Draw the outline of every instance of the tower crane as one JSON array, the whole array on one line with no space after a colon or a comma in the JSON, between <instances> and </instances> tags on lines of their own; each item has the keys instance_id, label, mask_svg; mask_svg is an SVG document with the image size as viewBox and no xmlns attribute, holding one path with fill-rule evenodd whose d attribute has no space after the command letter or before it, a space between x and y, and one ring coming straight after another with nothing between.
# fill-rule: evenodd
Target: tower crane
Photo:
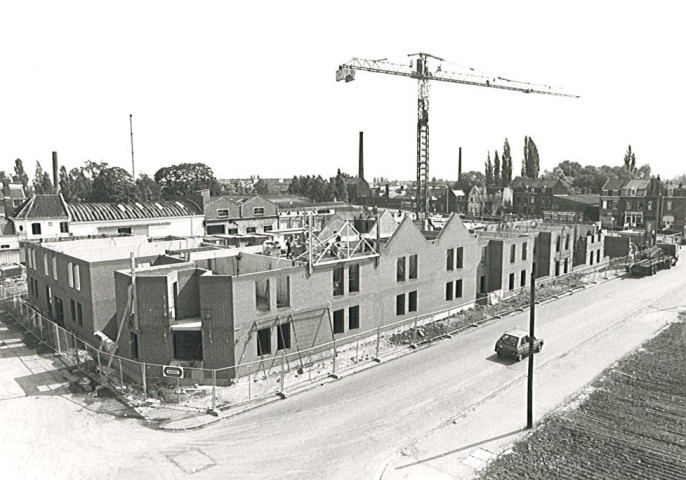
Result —
<instances>
[{"instance_id":1,"label":"tower crane","mask_svg":"<svg viewBox=\"0 0 686 480\"><path fill-rule=\"evenodd\" d=\"M346 63L340 65L336 73L336 81L342 81L349 82L355 79L355 71L359 70L413 78L418 80L417 143L417 190L415 208L419 218L425 218L428 206L429 150L429 82L433 80L530 93L578 98L578 96L553 90L552 87L507 79L500 76L496 76L480 73L470 68L463 72L456 72L443 69L444 59L427 53L419 53L407 55L410 59L408 63L393 63L387 59L371 60L355 58ZM429 62L437 64L435 68L430 69Z\"/></svg>"}]
</instances>

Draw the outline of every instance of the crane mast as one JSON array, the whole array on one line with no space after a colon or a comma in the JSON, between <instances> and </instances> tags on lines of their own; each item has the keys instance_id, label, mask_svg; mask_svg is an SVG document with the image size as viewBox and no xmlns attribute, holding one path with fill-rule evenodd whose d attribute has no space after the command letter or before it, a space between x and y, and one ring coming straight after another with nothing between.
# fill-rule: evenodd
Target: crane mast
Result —
<instances>
[{"instance_id":1,"label":"crane mast","mask_svg":"<svg viewBox=\"0 0 686 480\"><path fill-rule=\"evenodd\" d=\"M462 72L455 72L442 69L443 63L439 63L433 73L429 68L429 58L438 62L446 62L442 58L426 53L421 53L407 55L411 58L409 64L392 63L385 59L377 60L370 60L355 58L344 64L340 65L336 73L336 80L348 82L355 80L355 71L366 71L414 78L418 80L417 139L417 184L415 210L419 218L425 218L428 210L429 198L428 186L429 178L429 84L430 80L441 81L530 93L578 98L578 96L553 90L552 87L511 80L502 77L478 73L472 69Z\"/></svg>"}]
</instances>

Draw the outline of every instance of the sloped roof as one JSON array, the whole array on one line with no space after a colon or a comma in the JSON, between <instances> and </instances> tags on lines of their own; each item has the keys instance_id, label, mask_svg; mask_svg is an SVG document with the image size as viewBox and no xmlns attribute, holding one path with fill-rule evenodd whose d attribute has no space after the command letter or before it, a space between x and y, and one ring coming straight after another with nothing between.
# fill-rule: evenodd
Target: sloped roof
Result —
<instances>
[{"instance_id":1,"label":"sloped roof","mask_svg":"<svg viewBox=\"0 0 686 480\"><path fill-rule=\"evenodd\" d=\"M5 218L0 217L0 235L14 235L15 233L14 228L12 222L8 220Z\"/></svg>"},{"instance_id":2,"label":"sloped roof","mask_svg":"<svg viewBox=\"0 0 686 480\"><path fill-rule=\"evenodd\" d=\"M600 194L573 194L571 195L554 195L554 197L588 205L599 205L600 201Z\"/></svg>"},{"instance_id":3,"label":"sloped roof","mask_svg":"<svg viewBox=\"0 0 686 480\"><path fill-rule=\"evenodd\" d=\"M620 190L624 186L627 181L628 180L617 178L608 178L604 185L603 184L602 190Z\"/></svg>"},{"instance_id":4,"label":"sloped roof","mask_svg":"<svg viewBox=\"0 0 686 480\"><path fill-rule=\"evenodd\" d=\"M634 180L630 180L624 185L623 189L627 189L646 190L650 184L650 180L648 179L632 179Z\"/></svg>"},{"instance_id":5,"label":"sloped roof","mask_svg":"<svg viewBox=\"0 0 686 480\"><path fill-rule=\"evenodd\" d=\"M9 184L5 192L6 196L12 199L26 199L26 196L24 192L22 184Z\"/></svg>"},{"instance_id":6,"label":"sloped roof","mask_svg":"<svg viewBox=\"0 0 686 480\"><path fill-rule=\"evenodd\" d=\"M73 222L84 222L114 220L123 220L172 217L180 217L202 215L202 210L196 203L186 200L174 201L143 202L129 203L78 203L68 204L67 207Z\"/></svg>"},{"instance_id":7,"label":"sloped roof","mask_svg":"<svg viewBox=\"0 0 686 480\"><path fill-rule=\"evenodd\" d=\"M12 218L19 219L30 219L53 218L67 218L68 214L63 200L60 194L47 194L43 195L35 195L28 200L15 214Z\"/></svg>"},{"instance_id":8,"label":"sloped roof","mask_svg":"<svg viewBox=\"0 0 686 480\"><path fill-rule=\"evenodd\" d=\"M512 185L514 187L523 186L533 188L543 188L541 187L553 188L560 180L557 178L539 178L535 179L525 178L520 178L513 180Z\"/></svg>"}]
</instances>

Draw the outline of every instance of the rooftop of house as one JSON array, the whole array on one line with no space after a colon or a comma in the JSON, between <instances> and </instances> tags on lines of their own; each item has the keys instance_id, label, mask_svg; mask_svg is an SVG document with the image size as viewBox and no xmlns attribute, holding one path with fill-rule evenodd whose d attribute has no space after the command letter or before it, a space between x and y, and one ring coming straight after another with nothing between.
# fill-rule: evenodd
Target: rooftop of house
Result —
<instances>
[{"instance_id":1,"label":"rooftop of house","mask_svg":"<svg viewBox=\"0 0 686 480\"><path fill-rule=\"evenodd\" d=\"M72 221L85 222L140 219L197 216L202 214L202 208L194 202L186 200L176 201L161 201L154 202L114 203L71 203L66 205Z\"/></svg>"},{"instance_id":2,"label":"rooftop of house","mask_svg":"<svg viewBox=\"0 0 686 480\"><path fill-rule=\"evenodd\" d=\"M538 188L552 188L561 180L554 178L539 178L533 179L520 177L513 180L511 184L513 188L521 187Z\"/></svg>"},{"instance_id":3,"label":"rooftop of house","mask_svg":"<svg viewBox=\"0 0 686 480\"><path fill-rule=\"evenodd\" d=\"M600 201L600 194L571 194L569 195L555 195L556 199L557 198L568 200L573 202L580 203L588 205L599 205Z\"/></svg>"},{"instance_id":4,"label":"rooftop of house","mask_svg":"<svg viewBox=\"0 0 686 480\"><path fill-rule=\"evenodd\" d=\"M43 195L34 195L18 209L13 216L14 219L41 219L45 218L56 219L67 219L68 215L66 203L60 194L47 194Z\"/></svg>"},{"instance_id":5,"label":"rooftop of house","mask_svg":"<svg viewBox=\"0 0 686 480\"><path fill-rule=\"evenodd\" d=\"M603 184L602 190L612 191L613 190L621 190L624 185L627 181L626 179L612 178L608 178L604 185Z\"/></svg>"}]
</instances>

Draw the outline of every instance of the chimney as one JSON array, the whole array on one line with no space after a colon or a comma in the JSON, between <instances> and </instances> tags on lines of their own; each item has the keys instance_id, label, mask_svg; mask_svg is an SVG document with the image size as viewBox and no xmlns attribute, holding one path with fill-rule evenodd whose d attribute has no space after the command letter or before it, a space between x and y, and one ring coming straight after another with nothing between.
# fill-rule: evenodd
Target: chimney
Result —
<instances>
[{"instance_id":1,"label":"chimney","mask_svg":"<svg viewBox=\"0 0 686 480\"><path fill-rule=\"evenodd\" d=\"M385 193L386 197L387 197L391 196L389 194L390 187L389 189L389 183L386 183L385 188Z\"/></svg>"},{"instance_id":2,"label":"chimney","mask_svg":"<svg viewBox=\"0 0 686 480\"><path fill-rule=\"evenodd\" d=\"M460 179L462 170L462 151L460 146L459 148L458 167L458 180Z\"/></svg>"},{"instance_id":3,"label":"chimney","mask_svg":"<svg viewBox=\"0 0 686 480\"><path fill-rule=\"evenodd\" d=\"M53 151L52 154L53 181L53 182L55 193L59 193L59 170L58 165L57 152Z\"/></svg>"},{"instance_id":4,"label":"chimney","mask_svg":"<svg viewBox=\"0 0 686 480\"><path fill-rule=\"evenodd\" d=\"M364 179L364 171L363 138L363 131L359 132L359 157L358 176L360 179Z\"/></svg>"}]
</instances>

